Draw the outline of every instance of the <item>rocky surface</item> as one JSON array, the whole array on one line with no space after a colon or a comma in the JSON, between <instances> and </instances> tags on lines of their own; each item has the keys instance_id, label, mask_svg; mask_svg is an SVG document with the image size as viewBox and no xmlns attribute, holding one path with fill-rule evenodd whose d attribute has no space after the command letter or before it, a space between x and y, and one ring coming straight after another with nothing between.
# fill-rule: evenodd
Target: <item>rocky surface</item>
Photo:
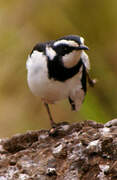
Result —
<instances>
[{"instance_id":1,"label":"rocky surface","mask_svg":"<svg viewBox=\"0 0 117 180\"><path fill-rule=\"evenodd\" d=\"M104 125L92 121L88 121L77 123L72 124L64 123L58 125L56 131L53 129L49 130L31 131L24 134L20 134L16 135L9 139L0 139L0 180L90 180L112 180L117 179L117 119L113 119L115 120L110 121Z\"/></svg>"}]
</instances>

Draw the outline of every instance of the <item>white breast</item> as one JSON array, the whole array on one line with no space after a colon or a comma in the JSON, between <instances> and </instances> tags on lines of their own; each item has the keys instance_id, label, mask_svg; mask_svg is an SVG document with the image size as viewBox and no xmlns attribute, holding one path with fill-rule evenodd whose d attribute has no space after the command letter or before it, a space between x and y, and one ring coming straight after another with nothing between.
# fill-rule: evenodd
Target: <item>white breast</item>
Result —
<instances>
[{"instance_id":1,"label":"white breast","mask_svg":"<svg viewBox=\"0 0 117 180\"><path fill-rule=\"evenodd\" d=\"M47 84L48 80L47 75L48 75L47 66L47 62L46 57L42 52L34 51L30 57L29 55L26 65L28 72L27 79L29 87L34 94L38 96L42 96L44 92L45 89L47 89Z\"/></svg>"}]
</instances>

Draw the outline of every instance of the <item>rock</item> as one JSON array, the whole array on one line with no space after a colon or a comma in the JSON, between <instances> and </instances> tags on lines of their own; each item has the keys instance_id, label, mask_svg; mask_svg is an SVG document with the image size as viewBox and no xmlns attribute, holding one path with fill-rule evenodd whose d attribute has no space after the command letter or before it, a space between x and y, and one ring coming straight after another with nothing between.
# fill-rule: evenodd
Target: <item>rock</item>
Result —
<instances>
[{"instance_id":1,"label":"rock","mask_svg":"<svg viewBox=\"0 0 117 180\"><path fill-rule=\"evenodd\" d=\"M3 139L0 140L0 180L72 180L86 180L90 179L95 180L106 180L117 179L117 127L116 119L109 122L104 125L91 121L87 121L76 123L71 124L65 123L58 124L57 128L50 130L30 131L24 134L20 134L16 135L11 138Z\"/></svg>"}]
</instances>

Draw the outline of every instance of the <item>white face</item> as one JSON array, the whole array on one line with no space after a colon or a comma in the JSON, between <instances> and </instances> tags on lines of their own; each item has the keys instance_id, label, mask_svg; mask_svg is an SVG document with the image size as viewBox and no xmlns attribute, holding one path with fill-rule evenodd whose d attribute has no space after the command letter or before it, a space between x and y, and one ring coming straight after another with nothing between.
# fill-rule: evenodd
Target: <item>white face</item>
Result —
<instances>
[{"instance_id":1,"label":"white face","mask_svg":"<svg viewBox=\"0 0 117 180\"><path fill-rule=\"evenodd\" d=\"M67 54L64 56L63 57L63 62L65 67L70 68L77 64L80 59L82 52L82 50L76 51L78 50L75 50L71 52L72 53Z\"/></svg>"}]
</instances>

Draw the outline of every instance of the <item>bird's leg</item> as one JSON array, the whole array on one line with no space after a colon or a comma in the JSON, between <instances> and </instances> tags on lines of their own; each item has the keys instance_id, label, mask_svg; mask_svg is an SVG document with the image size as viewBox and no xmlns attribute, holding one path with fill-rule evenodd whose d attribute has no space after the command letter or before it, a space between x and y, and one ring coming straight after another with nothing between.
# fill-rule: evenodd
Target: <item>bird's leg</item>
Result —
<instances>
[{"instance_id":1,"label":"bird's leg","mask_svg":"<svg viewBox=\"0 0 117 180\"><path fill-rule=\"evenodd\" d=\"M94 87L95 83L96 83L96 79L91 79L91 77L90 77L88 72L86 72L87 77L89 85L92 87Z\"/></svg>"},{"instance_id":2,"label":"bird's leg","mask_svg":"<svg viewBox=\"0 0 117 180\"><path fill-rule=\"evenodd\" d=\"M54 122L50 111L49 106L47 103L44 103L46 109L48 113L50 121L52 127L55 127L56 123Z\"/></svg>"}]
</instances>

